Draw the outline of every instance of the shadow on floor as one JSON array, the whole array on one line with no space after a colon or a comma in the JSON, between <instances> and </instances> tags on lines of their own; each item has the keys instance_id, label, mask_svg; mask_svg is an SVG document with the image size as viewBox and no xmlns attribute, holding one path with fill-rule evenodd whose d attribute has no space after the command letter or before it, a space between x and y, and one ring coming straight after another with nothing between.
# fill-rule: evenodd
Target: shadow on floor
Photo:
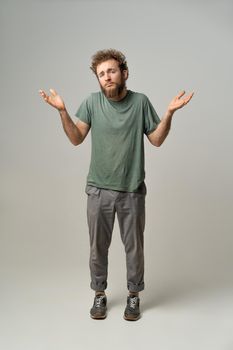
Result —
<instances>
[{"instance_id":1,"label":"shadow on floor","mask_svg":"<svg viewBox=\"0 0 233 350\"><path fill-rule=\"evenodd\" d=\"M199 282L195 281L191 282L190 281L184 285L177 283L172 283L161 286L151 286L149 290L145 290L145 291L141 293L141 300L142 310L144 311L162 306L175 304L184 301L200 299L208 297L207 296L225 289L233 288L233 286L226 283L221 283L221 282L213 284L213 283L207 281L203 282Z\"/></svg>"}]
</instances>

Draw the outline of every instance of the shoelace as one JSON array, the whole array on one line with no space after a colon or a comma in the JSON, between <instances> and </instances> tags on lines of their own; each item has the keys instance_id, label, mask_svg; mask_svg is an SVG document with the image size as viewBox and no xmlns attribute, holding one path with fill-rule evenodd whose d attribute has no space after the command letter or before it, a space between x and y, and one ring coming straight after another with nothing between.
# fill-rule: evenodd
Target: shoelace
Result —
<instances>
[{"instance_id":1,"label":"shoelace","mask_svg":"<svg viewBox=\"0 0 233 350\"><path fill-rule=\"evenodd\" d=\"M95 306L97 307L101 307L102 300L106 297L102 295L101 296L97 296L95 302Z\"/></svg>"},{"instance_id":2,"label":"shoelace","mask_svg":"<svg viewBox=\"0 0 233 350\"><path fill-rule=\"evenodd\" d=\"M137 299L139 298L135 297L130 297L129 300L129 307L134 309L135 308L137 304Z\"/></svg>"}]
</instances>

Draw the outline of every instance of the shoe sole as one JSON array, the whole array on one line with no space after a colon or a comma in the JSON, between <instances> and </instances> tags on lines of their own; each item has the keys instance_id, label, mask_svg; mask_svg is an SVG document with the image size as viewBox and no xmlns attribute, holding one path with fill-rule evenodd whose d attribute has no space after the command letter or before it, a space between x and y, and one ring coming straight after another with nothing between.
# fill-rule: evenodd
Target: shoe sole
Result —
<instances>
[{"instance_id":1,"label":"shoe sole","mask_svg":"<svg viewBox=\"0 0 233 350\"><path fill-rule=\"evenodd\" d=\"M135 321L139 320L141 316L139 315L138 317L134 318L127 316L124 315L123 318L128 321Z\"/></svg>"},{"instance_id":2,"label":"shoe sole","mask_svg":"<svg viewBox=\"0 0 233 350\"><path fill-rule=\"evenodd\" d=\"M107 315L100 316L102 315L98 316L94 316L90 315L92 319L101 320L101 319L105 319Z\"/></svg>"}]
</instances>

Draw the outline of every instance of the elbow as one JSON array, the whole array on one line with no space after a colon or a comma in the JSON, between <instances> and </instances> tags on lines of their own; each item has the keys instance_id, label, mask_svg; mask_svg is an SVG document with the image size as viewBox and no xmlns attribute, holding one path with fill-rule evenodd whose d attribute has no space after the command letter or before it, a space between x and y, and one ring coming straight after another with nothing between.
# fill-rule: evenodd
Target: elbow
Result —
<instances>
[{"instance_id":1,"label":"elbow","mask_svg":"<svg viewBox=\"0 0 233 350\"><path fill-rule=\"evenodd\" d=\"M84 140L70 140L73 145L76 146L80 145L83 141Z\"/></svg>"},{"instance_id":2,"label":"elbow","mask_svg":"<svg viewBox=\"0 0 233 350\"><path fill-rule=\"evenodd\" d=\"M153 146L159 147L163 144L161 143L157 143Z\"/></svg>"},{"instance_id":3,"label":"elbow","mask_svg":"<svg viewBox=\"0 0 233 350\"><path fill-rule=\"evenodd\" d=\"M153 146L160 147L161 147L162 143L158 143Z\"/></svg>"},{"instance_id":4,"label":"elbow","mask_svg":"<svg viewBox=\"0 0 233 350\"><path fill-rule=\"evenodd\" d=\"M168 134L164 135L161 137L156 137L153 141L153 145L157 147L160 147L164 142L167 136L167 135Z\"/></svg>"},{"instance_id":5,"label":"elbow","mask_svg":"<svg viewBox=\"0 0 233 350\"><path fill-rule=\"evenodd\" d=\"M157 147L160 147L162 145L163 141L164 140L157 139L155 140L154 140L152 144Z\"/></svg>"},{"instance_id":6,"label":"elbow","mask_svg":"<svg viewBox=\"0 0 233 350\"><path fill-rule=\"evenodd\" d=\"M152 144L156 147L160 147L162 143L161 143L157 141Z\"/></svg>"},{"instance_id":7,"label":"elbow","mask_svg":"<svg viewBox=\"0 0 233 350\"><path fill-rule=\"evenodd\" d=\"M164 140L161 136L160 138L159 135L152 135L155 137L151 137L149 136L148 138L150 142L153 146L160 147L162 144Z\"/></svg>"}]
</instances>

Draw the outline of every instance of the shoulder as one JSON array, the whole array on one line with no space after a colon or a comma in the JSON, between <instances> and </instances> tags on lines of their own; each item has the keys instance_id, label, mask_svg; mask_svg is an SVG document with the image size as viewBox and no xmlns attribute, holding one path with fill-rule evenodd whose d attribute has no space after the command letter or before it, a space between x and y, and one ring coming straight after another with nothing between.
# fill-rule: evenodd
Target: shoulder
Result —
<instances>
[{"instance_id":1,"label":"shoulder","mask_svg":"<svg viewBox=\"0 0 233 350\"><path fill-rule=\"evenodd\" d=\"M101 92L94 92L92 93L91 93L87 96L84 98L83 102L88 103L92 103L90 102L95 101L101 98Z\"/></svg>"},{"instance_id":2,"label":"shoulder","mask_svg":"<svg viewBox=\"0 0 233 350\"><path fill-rule=\"evenodd\" d=\"M148 103L149 99L148 98L144 93L132 91L130 90L131 95L134 100L143 104L144 104Z\"/></svg>"},{"instance_id":3,"label":"shoulder","mask_svg":"<svg viewBox=\"0 0 233 350\"><path fill-rule=\"evenodd\" d=\"M94 109L97 107L95 106L99 106L103 98L102 95L103 94L99 91L100 92L93 92L88 96L86 100L88 105L89 106Z\"/></svg>"},{"instance_id":4,"label":"shoulder","mask_svg":"<svg viewBox=\"0 0 233 350\"><path fill-rule=\"evenodd\" d=\"M88 99L89 97L89 100L95 100L93 101L100 100L102 98L102 94L99 90L99 92L93 92L89 95Z\"/></svg>"},{"instance_id":5,"label":"shoulder","mask_svg":"<svg viewBox=\"0 0 233 350\"><path fill-rule=\"evenodd\" d=\"M81 105L82 106L84 107L82 108L87 108L88 110L92 110L96 104L101 98L101 94L98 92L92 92L94 93L90 93L88 96L87 95L84 99Z\"/></svg>"}]
</instances>

